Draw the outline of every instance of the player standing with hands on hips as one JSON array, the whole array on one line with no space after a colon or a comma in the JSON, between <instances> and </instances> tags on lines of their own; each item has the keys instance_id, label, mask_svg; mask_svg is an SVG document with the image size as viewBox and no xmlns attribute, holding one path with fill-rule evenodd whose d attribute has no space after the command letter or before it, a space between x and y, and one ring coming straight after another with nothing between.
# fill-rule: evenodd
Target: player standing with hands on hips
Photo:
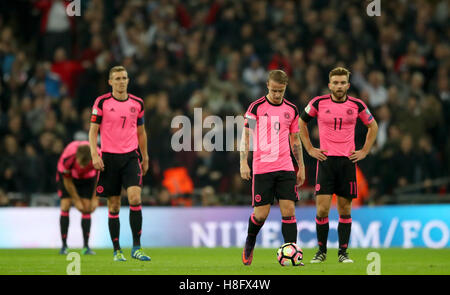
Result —
<instances>
[{"instance_id":1,"label":"player standing with hands on hips","mask_svg":"<svg viewBox=\"0 0 450 295\"><path fill-rule=\"evenodd\" d=\"M299 113L296 106L283 97L288 83L288 76L282 70L274 70L269 73L267 84L268 94L253 102L245 114L245 124L242 136L240 152L240 169L241 177L246 180L252 180L252 204L254 210L249 219L248 233L242 255L243 265L251 265L256 238L265 221L268 216L271 206L274 202L274 196L278 199L282 217L282 234L285 242L297 243L297 226L295 214L295 203L299 198L297 190L303 183L305 179L305 169L303 160L302 147L299 135ZM248 153L250 149L250 134L253 138L253 166L251 172L248 162ZM291 150L300 169L296 175L290 154Z\"/></svg>"},{"instance_id":2,"label":"player standing with hands on hips","mask_svg":"<svg viewBox=\"0 0 450 295\"><path fill-rule=\"evenodd\" d=\"M144 261L151 261L150 257L143 253L140 243L142 228L142 215L141 198L142 176L146 174L149 166L149 157L147 151L147 137L144 125L144 104L142 99L126 92L129 81L126 69L120 65L111 69L109 75L109 84L112 88L112 92L101 96L96 99L93 107L89 135L89 141L92 160L95 169L100 170L96 191L98 196L108 198L109 222L109 230L114 249L114 261L126 261L119 243L120 226L119 213L121 202L121 190L123 186L126 190L130 207L129 220L133 238L133 247L131 253L132 258ZM97 138L100 130L102 157L97 153ZM142 156L142 164L138 157Z\"/></svg>"},{"instance_id":3,"label":"player standing with hands on hips","mask_svg":"<svg viewBox=\"0 0 450 295\"><path fill-rule=\"evenodd\" d=\"M305 108L300 119L300 135L304 146L309 155L317 160L315 193L317 210L316 223L317 238L319 249L310 263L319 263L326 260L329 225L328 217L333 193L337 195L337 208L339 215L338 233L339 241L338 261L344 263L354 263L348 256L347 250L350 238L352 220L351 215L352 199L357 198L356 163L366 157L375 141L379 126L362 100L346 95L350 86L349 79L350 73L346 68L339 67L332 70L329 74L329 87L331 94L316 97L311 100ZM365 143L361 150L355 150L355 128L358 117L367 126L368 130ZM307 128L307 124L313 117L317 117L320 141L320 149L312 146Z\"/></svg>"}]
</instances>

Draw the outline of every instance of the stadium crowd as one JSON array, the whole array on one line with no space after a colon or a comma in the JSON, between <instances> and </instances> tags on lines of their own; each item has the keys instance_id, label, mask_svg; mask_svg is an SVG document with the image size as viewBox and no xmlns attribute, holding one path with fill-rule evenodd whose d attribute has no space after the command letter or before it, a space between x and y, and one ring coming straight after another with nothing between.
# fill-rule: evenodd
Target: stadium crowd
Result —
<instances>
[{"instance_id":1,"label":"stadium crowd","mask_svg":"<svg viewBox=\"0 0 450 295\"><path fill-rule=\"evenodd\" d=\"M109 69L116 64L126 66L130 79L129 92L144 99L146 109L145 122L149 139L150 171L144 178L143 205L201 206L250 204L251 185L239 177L239 151L189 151L175 152L171 147L171 137L178 130L171 127L172 118L178 115L188 116L193 123L194 108L201 108L203 117L216 114L221 117L242 115L250 103L266 93L265 84L268 70L283 69L290 77L286 97L302 111L312 97L327 93L328 71L337 66L347 67L352 73L350 95L363 99L372 111L379 125L379 133L373 152L359 164L362 183L360 202L368 204L395 203L395 189L422 182L421 192L449 194L449 184L433 186L433 180L450 176L450 94L449 81L450 59L448 1L382 1L381 16L369 17L366 13L366 1L310 0L295 1L279 0L190 0L186 1L176 0L81 0L80 16L67 16L65 8L71 1L57 0L30 0L25 1L1 1L0 9L0 206L29 206L36 194L55 194L56 163L65 145L74 140L87 140L91 107L96 97L110 91L107 81ZM305 153L304 157L307 167L306 188L314 186L316 162ZM366 129L358 124L356 133L357 149L364 141ZM311 125L311 138L318 144L318 125Z\"/></svg>"}]
</instances>

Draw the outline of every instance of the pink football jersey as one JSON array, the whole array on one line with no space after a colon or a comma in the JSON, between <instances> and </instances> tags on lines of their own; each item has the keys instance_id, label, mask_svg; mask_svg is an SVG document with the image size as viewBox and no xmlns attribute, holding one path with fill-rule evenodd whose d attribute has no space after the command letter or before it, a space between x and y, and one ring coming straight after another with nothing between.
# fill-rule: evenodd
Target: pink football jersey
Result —
<instances>
[{"instance_id":1,"label":"pink football jersey","mask_svg":"<svg viewBox=\"0 0 450 295\"><path fill-rule=\"evenodd\" d=\"M290 155L290 151L289 134L299 132L298 121L299 117L299 113L296 106L285 99L278 105L272 104L265 96L251 103L245 115L245 126L251 130L253 157L253 174L259 174L277 171L294 171L293 162Z\"/></svg>"},{"instance_id":2,"label":"pink football jersey","mask_svg":"<svg viewBox=\"0 0 450 295\"><path fill-rule=\"evenodd\" d=\"M122 154L138 149L137 126L144 124L144 104L141 98L129 94L127 99L122 101L113 97L112 93L108 93L97 98L93 106L91 120L92 123L100 124L100 128L101 146L102 152Z\"/></svg>"},{"instance_id":3,"label":"pink football jersey","mask_svg":"<svg viewBox=\"0 0 450 295\"><path fill-rule=\"evenodd\" d=\"M326 150L325 154L329 156L343 156L348 157L355 148L355 128L358 117L366 125L370 124L374 119L369 110L362 100L349 96L344 102L339 102L332 100L331 95L327 95L319 96L312 99L305 108L301 116L304 121L307 122L314 117L317 117L320 141L320 149Z\"/></svg>"}]
</instances>

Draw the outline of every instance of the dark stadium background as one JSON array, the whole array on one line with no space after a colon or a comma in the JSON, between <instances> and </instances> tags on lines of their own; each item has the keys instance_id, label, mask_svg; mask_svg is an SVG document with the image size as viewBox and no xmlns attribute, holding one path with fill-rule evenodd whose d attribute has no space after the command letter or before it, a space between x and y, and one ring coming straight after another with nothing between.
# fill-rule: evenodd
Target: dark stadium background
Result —
<instances>
[{"instance_id":1,"label":"dark stadium background","mask_svg":"<svg viewBox=\"0 0 450 295\"><path fill-rule=\"evenodd\" d=\"M291 79L285 96L302 110L308 101L315 96L327 93L328 72L337 65L347 67L352 73L350 94L365 100L379 124L378 138L371 154L359 164L361 175L359 204L440 203L450 201L449 169L450 165L450 97L449 78L450 62L448 1L382 1L381 16L369 17L366 12L367 1L327 1L323 0L287 1L169 0L157 1L81 0L81 16L62 16L49 20L49 10L60 1L40 0L0 1L0 206L58 206L55 184L56 163L65 145L75 139L87 139L91 106L97 96L110 91L107 81L109 68L116 65L126 66L130 77L129 92L145 99L146 126L149 137L150 173L144 178L143 205L172 206L250 205L250 184L239 179L239 152L174 152L170 146L172 118L178 114L193 118L193 107L201 107L204 115L241 116L250 102L265 94L266 71L279 68L286 71ZM300 205L314 204L311 194L315 173L315 161L305 153L307 180ZM183 186L180 192L167 185L169 176L194 184ZM361 147L365 137L365 127L358 124L356 135L357 147ZM318 134L316 125L311 125L312 139L317 146ZM55 29L47 27L51 20Z\"/></svg>"}]
</instances>

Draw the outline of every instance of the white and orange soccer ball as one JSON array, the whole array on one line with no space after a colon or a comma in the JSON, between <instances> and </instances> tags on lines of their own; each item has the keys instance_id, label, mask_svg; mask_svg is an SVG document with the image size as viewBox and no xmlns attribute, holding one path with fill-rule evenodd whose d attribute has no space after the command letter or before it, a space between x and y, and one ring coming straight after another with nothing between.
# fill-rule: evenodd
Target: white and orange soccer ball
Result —
<instances>
[{"instance_id":1,"label":"white and orange soccer ball","mask_svg":"<svg viewBox=\"0 0 450 295\"><path fill-rule=\"evenodd\" d=\"M290 265L295 266L303 266L304 264L302 263L303 255L302 249L296 244L294 243L285 243L278 249L277 254L277 259L281 266L288 266Z\"/></svg>"}]
</instances>

